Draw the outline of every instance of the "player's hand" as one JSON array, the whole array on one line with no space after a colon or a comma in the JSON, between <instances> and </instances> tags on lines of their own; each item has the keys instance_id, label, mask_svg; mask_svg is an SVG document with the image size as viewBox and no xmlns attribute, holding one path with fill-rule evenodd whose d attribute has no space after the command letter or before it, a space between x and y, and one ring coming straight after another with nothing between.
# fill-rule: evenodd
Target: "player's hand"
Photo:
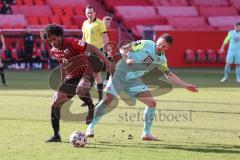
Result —
<instances>
[{"instance_id":1,"label":"player's hand","mask_svg":"<svg viewBox=\"0 0 240 160\"><path fill-rule=\"evenodd\" d=\"M190 84L188 84L185 88L190 91L193 92L198 92L198 87L194 85Z\"/></svg>"},{"instance_id":2,"label":"player's hand","mask_svg":"<svg viewBox=\"0 0 240 160\"><path fill-rule=\"evenodd\" d=\"M130 65L134 64L136 61L128 58L127 57L126 62L129 66Z\"/></svg>"},{"instance_id":3,"label":"player's hand","mask_svg":"<svg viewBox=\"0 0 240 160\"><path fill-rule=\"evenodd\" d=\"M224 48L221 48L220 51L221 55L222 54L225 52Z\"/></svg>"},{"instance_id":4,"label":"player's hand","mask_svg":"<svg viewBox=\"0 0 240 160\"><path fill-rule=\"evenodd\" d=\"M109 68L108 69L111 75L113 75L115 71L115 62L110 62Z\"/></svg>"}]
</instances>

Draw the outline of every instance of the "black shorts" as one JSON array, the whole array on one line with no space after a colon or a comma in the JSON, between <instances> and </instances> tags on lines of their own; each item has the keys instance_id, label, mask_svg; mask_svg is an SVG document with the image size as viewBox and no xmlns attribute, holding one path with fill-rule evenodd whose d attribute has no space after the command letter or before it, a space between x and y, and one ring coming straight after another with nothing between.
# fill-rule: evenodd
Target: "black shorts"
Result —
<instances>
[{"instance_id":1,"label":"black shorts","mask_svg":"<svg viewBox=\"0 0 240 160\"><path fill-rule=\"evenodd\" d=\"M100 60L100 59L95 53L91 53L89 57L88 58L89 61L93 69L93 72L96 73L103 71L105 70L102 70L106 67L105 66L104 62ZM103 49L99 49L102 51L103 51Z\"/></svg>"},{"instance_id":2,"label":"black shorts","mask_svg":"<svg viewBox=\"0 0 240 160\"><path fill-rule=\"evenodd\" d=\"M91 84L91 86L93 85L94 81L94 77L92 76L86 76L82 77L77 77L69 79L67 79L65 78L61 84L58 90L59 91L60 91L68 95L69 100L70 99L74 96L76 95L76 90L78 85L81 80L82 79L84 78L89 80Z\"/></svg>"},{"instance_id":3,"label":"black shorts","mask_svg":"<svg viewBox=\"0 0 240 160\"><path fill-rule=\"evenodd\" d=\"M4 71L4 67L0 67L0 72L3 72Z\"/></svg>"}]
</instances>

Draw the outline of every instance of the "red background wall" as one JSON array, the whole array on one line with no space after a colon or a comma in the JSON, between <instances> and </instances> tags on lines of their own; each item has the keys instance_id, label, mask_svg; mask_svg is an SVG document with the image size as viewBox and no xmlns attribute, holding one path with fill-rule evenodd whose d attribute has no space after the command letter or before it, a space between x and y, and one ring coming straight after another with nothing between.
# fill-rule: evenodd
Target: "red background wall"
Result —
<instances>
[{"instance_id":1,"label":"red background wall","mask_svg":"<svg viewBox=\"0 0 240 160\"><path fill-rule=\"evenodd\" d=\"M205 50L210 49L219 50L221 46L223 41L227 34L227 32L223 31L170 31L166 33L168 33L172 35L174 39L174 42L171 47L167 50L167 54L168 64L171 67L220 67L224 66L225 63L221 62L194 62L188 63L184 62L184 51L187 49L194 49L192 50L201 49ZM163 33L165 32L157 32L157 37Z\"/></svg>"}]
</instances>

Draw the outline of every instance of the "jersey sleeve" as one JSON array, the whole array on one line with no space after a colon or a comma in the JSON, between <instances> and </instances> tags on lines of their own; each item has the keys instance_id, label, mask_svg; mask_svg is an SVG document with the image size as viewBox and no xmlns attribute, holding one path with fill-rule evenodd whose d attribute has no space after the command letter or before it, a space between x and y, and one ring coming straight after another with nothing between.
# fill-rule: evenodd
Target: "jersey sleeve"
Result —
<instances>
[{"instance_id":1,"label":"jersey sleeve","mask_svg":"<svg viewBox=\"0 0 240 160\"><path fill-rule=\"evenodd\" d=\"M165 64L162 64L157 68L165 74L168 74L170 71L167 65L167 63L163 63Z\"/></svg>"},{"instance_id":2,"label":"jersey sleeve","mask_svg":"<svg viewBox=\"0 0 240 160\"><path fill-rule=\"evenodd\" d=\"M228 43L231 38L231 32L228 32L228 34L224 40L224 43L225 45L228 44Z\"/></svg>"},{"instance_id":3,"label":"jersey sleeve","mask_svg":"<svg viewBox=\"0 0 240 160\"><path fill-rule=\"evenodd\" d=\"M101 33L107 32L107 30L105 25L100 19L99 24L99 28Z\"/></svg>"},{"instance_id":4,"label":"jersey sleeve","mask_svg":"<svg viewBox=\"0 0 240 160\"><path fill-rule=\"evenodd\" d=\"M147 40L140 40L132 42L132 50L135 52L140 50L144 48L150 48L155 46L155 43L153 41Z\"/></svg>"},{"instance_id":5,"label":"jersey sleeve","mask_svg":"<svg viewBox=\"0 0 240 160\"><path fill-rule=\"evenodd\" d=\"M74 39L72 42L72 46L81 52L84 52L86 49L87 43L79 39Z\"/></svg>"},{"instance_id":6,"label":"jersey sleeve","mask_svg":"<svg viewBox=\"0 0 240 160\"><path fill-rule=\"evenodd\" d=\"M170 71L167 64L167 60L164 54L163 56L162 54L161 59L161 63L158 68L158 69L164 73L164 74L168 74Z\"/></svg>"},{"instance_id":7,"label":"jersey sleeve","mask_svg":"<svg viewBox=\"0 0 240 160\"><path fill-rule=\"evenodd\" d=\"M86 41L85 32L85 21L82 26L82 40L85 41Z\"/></svg>"}]
</instances>

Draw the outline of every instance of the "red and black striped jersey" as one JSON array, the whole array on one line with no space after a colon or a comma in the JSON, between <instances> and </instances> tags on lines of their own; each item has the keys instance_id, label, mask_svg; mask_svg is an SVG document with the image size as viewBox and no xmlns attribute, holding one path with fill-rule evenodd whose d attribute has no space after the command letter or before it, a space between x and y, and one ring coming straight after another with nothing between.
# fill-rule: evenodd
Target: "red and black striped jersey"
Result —
<instances>
[{"instance_id":1,"label":"red and black striped jersey","mask_svg":"<svg viewBox=\"0 0 240 160\"><path fill-rule=\"evenodd\" d=\"M87 58L87 56L84 52L86 48L87 44L81 40L72 38L65 38L64 37L63 42L61 49L60 49L53 47L51 49L50 54L62 65L66 75L67 80L68 79L77 77L81 77L87 74L88 75L92 75L93 73L92 68Z\"/></svg>"}]
</instances>

